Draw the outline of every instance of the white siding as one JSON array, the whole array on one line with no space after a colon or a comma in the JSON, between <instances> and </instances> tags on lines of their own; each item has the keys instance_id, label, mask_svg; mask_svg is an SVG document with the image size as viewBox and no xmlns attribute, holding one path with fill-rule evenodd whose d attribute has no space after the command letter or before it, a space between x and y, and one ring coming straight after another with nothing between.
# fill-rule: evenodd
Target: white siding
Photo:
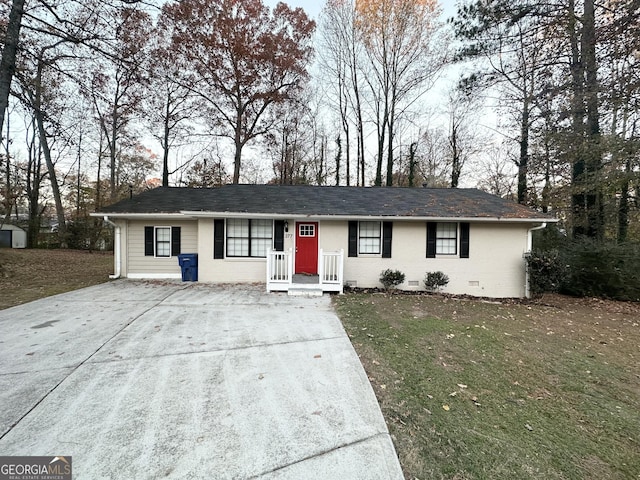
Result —
<instances>
[{"instance_id":1,"label":"white siding","mask_svg":"<svg viewBox=\"0 0 640 480\"><path fill-rule=\"evenodd\" d=\"M122 232L123 239L127 243L123 247L124 256L126 260L123 266L123 276L129 276L155 278L166 278L181 277L181 269L178 263L178 258L174 256L166 258L159 258L144 255L144 230L145 226L181 227L181 253L198 253L197 247L198 227L196 221L142 220L144 221L128 221Z\"/></svg>"},{"instance_id":2,"label":"white siding","mask_svg":"<svg viewBox=\"0 0 640 480\"><path fill-rule=\"evenodd\" d=\"M450 293L492 297L523 297L525 293L525 264L523 255L527 247L527 230L532 226L526 224L470 223L470 258L466 259L455 256L440 255L436 258L426 258L426 222L394 221L393 225L392 258L381 258L381 255L361 255L357 257L348 257L348 222L321 222L320 235L321 246L326 250L345 249L344 282L355 282L357 286L367 288L380 287L379 278L381 272L387 268L402 271L406 276L405 283L398 288L410 290L424 290L423 280L426 272L441 271L449 276L450 282L442 291ZM418 286L409 286L409 282L417 282Z\"/></svg>"},{"instance_id":3,"label":"white siding","mask_svg":"<svg viewBox=\"0 0 640 480\"><path fill-rule=\"evenodd\" d=\"M200 219L198 223L199 235L198 241L199 263L199 280L208 282L221 283L266 283L266 258L226 258L222 260L213 258L213 246L214 224L213 219ZM295 224L293 220L288 220L289 231L285 233L284 249L293 248L293 234L295 230ZM225 251L226 249L226 234L225 236Z\"/></svg>"},{"instance_id":4,"label":"white siding","mask_svg":"<svg viewBox=\"0 0 640 480\"><path fill-rule=\"evenodd\" d=\"M345 282L354 282L359 287L380 287L379 278L381 271L388 268L402 271L406 276L406 282L398 288L413 290L424 290L423 280L426 272L442 271L449 276L450 282L442 291L449 293L493 297L523 297L525 293L525 264L523 255L527 247L527 231L531 224L481 223L470 223L470 259L461 259L457 255L426 259L426 223L422 221L393 221L392 258L383 258L379 255L361 255L357 257L348 257L348 221L320 221L318 229L319 247L327 251L337 251L343 249L345 254L344 275ZM266 283L266 258L229 258L214 260L213 255L213 219L201 219L197 221L169 222L135 221L121 222L123 242L123 275L180 276L180 269L177 258L157 258L144 256L144 226L182 226L182 253L198 253L199 271L199 281L219 283ZM289 231L285 233L285 250L294 249L295 219L289 219Z\"/></svg>"}]
</instances>

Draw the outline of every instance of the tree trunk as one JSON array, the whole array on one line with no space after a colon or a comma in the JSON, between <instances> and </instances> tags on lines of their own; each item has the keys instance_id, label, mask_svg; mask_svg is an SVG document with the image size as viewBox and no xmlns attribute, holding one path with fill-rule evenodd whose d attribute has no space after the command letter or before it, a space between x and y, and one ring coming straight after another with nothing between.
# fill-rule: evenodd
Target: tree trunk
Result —
<instances>
[{"instance_id":1,"label":"tree trunk","mask_svg":"<svg viewBox=\"0 0 640 480\"><path fill-rule=\"evenodd\" d=\"M7 132L5 146L6 165L5 166L5 186L4 203L6 210L4 218L0 224L1 225L7 223L10 219L11 213L16 200L12 200L14 197L11 187L11 159L9 147L10 145L9 139L10 135L10 123L8 118L6 124L7 128Z\"/></svg>"},{"instance_id":2,"label":"tree trunk","mask_svg":"<svg viewBox=\"0 0 640 480\"><path fill-rule=\"evenodd\" d=\"M163 148L163 162L162 185L164 187L169 187L169 177L168 164L169 154L170 116L170 98L168 95L165 106L164 126L163 124L164 129L163 142L162 146Z\"/></svg>"},{"instance_id":3,"label":"tree trunk","mask_svg":"<svg viewBox=\"0 0 640 480\"><path fill-rule=\"evenodd\" d=\"M17 51L19 41L22 17L24 10L24 6L25 0L13 0L9 16L2 54L0 61L0 142L2 139L2 134L6 112L8 108L8 104L12 79L15 72Z\"/></svg>"},{"instance_id":4,"label":"tree trunk","mask_svg":"<svg viewBox=\"0 0 640 480\"><path fill-rule=\"evenodd\" d=\"M573 142L569 148L573 150L572 167L572 195L571 199L572 213L572 236L576 238L585 235L587 229L585 211L585 187L584 183L585 171L584 150L584 93L583 88L584 72L581 60L575 9L575 0L568 0L568 32L571 51L570 69L572 81L571 110L573 135Z\"/></svg>"},{"instance_id":5,"label":"tree trunk","mask_svg":"<svg viewBox=\"0 0 640 480\"><path fill-rule=\"evenodd\" d=\"M518 179L517 202L523 205L527 203L527 183L528 163L529 155L528 151L529 145L529 100L526 86L523 90L524 92L524 98L521 122L521 129L520 148L518 166Z\"/></svg>"},{"instance_id":6,"label":"tree trunk","mask_svg":"<svg viewBox=\"0 0 640 480\"><path fill-rule=\"evenodd\" d=\"M386 186L393 186L393 179L394 157L393 153L394 129L394 116L393 112L389 115L388 128L388 143L387 158L386 181Z\"/></svg>"},{"instance_id":7,"label":"tree trunk","mask_svg":"<svg viewBox=\"0 0 640 480\"><path fill-rule=\"evenodd\" d=\"M416 164L415 159L415 155L417 148L417 142L413 142L410 146L409 151L409 172L408 181L409 187L414 187L415 181L415 168Z\"/></svg>"},{"instance_id":8,"label":"tree trunk","mask_svg":"<svg viewBox=\"0 0 640 480\"><path fill-rule=\"evenodd\" d=\"M382 186L382 165L384 144L384 140L385 136L384 133L380 133L380 129L379 127L378 142L378 148L376 168L376 174L374 184L376 186ZM384 128L383 126L382 132L384 132Z\"/></svg>"},{"instance_id":9,"label":"tree trunk","mask_svg":"<svg viewBox=\"0 0 640 480\"><path fill-rule=\"evenodd\" d=\"M588 188L586 197L587 217L588 225L587 236L600 240L604 239L604 207L602 199L602 190L599 175L602 168L602 157L600 139L598 93L596 46L595 4L593 0L585 0L584 5L582 40L582 58L585 70L586 119L587 149L585 153L587 157L586 169L588 174Z\"/></svg>"},{"instance_id":10,"label":"tree trunk","mask_svg":"<svg viewBox=\"0 0 640 480\"><path fill-rule=\"evenodd\" d=\"M461 172L462 165L461 164L460 152L458 146L458 131L457 126L454 119L452 123L452 127L450 135L450 142L452 158L451 185L450 183L451 188L457 188L459 183L459 179Z\"/></svg>"},{"instance_id":11,"label":"tree trunk","mask_svg":"<svg viewBox=\"0 0 640 480\"><path fill-rule=\"evenodd\" d=\"M234 128L234 142L235 146L234 159L234 165L233 184L237 184L239 183L241 168L241 156L243 143L242 142L242 124L243 118L240 99L238 98L237 108L236 113L236 122Z\"/></svg>"},{"instance_id":12,"label":"tree trunk","mask_svg":"<svg viewBox=\"0 0 640 480\"><path fill-rule=\"evenodd\" d=\"M625 166L625 179L621 188L621 193L618 210L618 233L617 237L618 243L622 243L626 242L628 233L629 223L629 211L630 213L629 197L630 183L629 178L633 175L631 161L628 157Z\"/></svg>"},{"instance_id":13,"label":"tree trunk","mask_svg":"<svg viewBox=\"0 0 640 480\"><path fill-rule=\"evenodd\" d=\"M118 109L117 102L114 102L112 113L112 119L110 127L110 138L108 138L109 153L110 155L109 171L110 199L111 203L115 203L117 196L116 172L117 164L117 141L118 129L117 125L118 113Z\"/></svg>"},{"instance_id":14,"label":"tree trunk","mask_svg":"<svg viewBox=\"0 0 640 480\"><path fill-rule=\"evenodd\" d=\"M60 190L55 170L55 166L52 160L51 153L44 124L44 116L39 103L35 106L35 112L39 134L41 147L45 158L56 209L56 214L58 222L58 235L61 248L67 248L67 232L64 208L62 203ZM38 97L41 86L39 80L36 88L38 88Z\"/></svg>"},{"instance_id":15,"label":"tree trunk","mask_svg":"<svg viewBox=\"0 0 640 480\"><path fill-rule=\"evenodd\" d=\"M336 186L340 186L340 172L342 152L342 145L341 138L339 135L336 139L337 150L335 159L336 169Z\"/></svg>"}]
</instances>

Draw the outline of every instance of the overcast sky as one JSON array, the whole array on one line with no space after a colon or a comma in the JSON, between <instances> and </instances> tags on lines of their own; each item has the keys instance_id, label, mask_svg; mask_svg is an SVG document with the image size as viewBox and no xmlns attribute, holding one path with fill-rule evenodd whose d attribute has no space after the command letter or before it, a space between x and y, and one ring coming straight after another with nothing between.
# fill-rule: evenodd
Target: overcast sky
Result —
<instances>
[{"instance_id":1,"label":"overcast sky","mask_svg":"<svg viewBox=\"0 0 640 480\"><path fill-rule=\"evenodd\" d=\"M282 0L290 6L293 7L302 7L307 13L307 14L317 20L320 13L325 3L325 0ZM438 3L442 6L445 18L452 17L455 13L455 0L442 0ZM279 0L263 0L265 4L269 5L271 7L275 6Z\"/></svg>"}]
</instances>

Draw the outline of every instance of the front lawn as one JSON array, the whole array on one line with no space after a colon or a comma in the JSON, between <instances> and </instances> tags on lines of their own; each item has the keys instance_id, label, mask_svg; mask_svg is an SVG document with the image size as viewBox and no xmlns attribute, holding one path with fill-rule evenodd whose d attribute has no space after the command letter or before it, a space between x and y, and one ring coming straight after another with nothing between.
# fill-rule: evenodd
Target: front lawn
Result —
<instances>
[{"instance_id":1,"label":"front lawn","mask_svg":"<svg viewBox=\"0 0 640 480\"><path fill-rule=\"evenodd\" d=\"M640 305L552 296L534 303L498 302L425 295L420 296L373 293L352 293L334 298L339 315L369 376L394 440L406 479L640 479Z\"/></svg>"},{"instance_id":2,"label":"front lawn","mask_svg":"<svg viewBox=\"0 0 640 480\"><path fill-rule=\"evenodd\" d=\"M113 255L109 253L72 250L16 249L0 249L0 309L6 308L50 296L109 281L109 274L113 272Z\"/></svg>"}]
</instances>

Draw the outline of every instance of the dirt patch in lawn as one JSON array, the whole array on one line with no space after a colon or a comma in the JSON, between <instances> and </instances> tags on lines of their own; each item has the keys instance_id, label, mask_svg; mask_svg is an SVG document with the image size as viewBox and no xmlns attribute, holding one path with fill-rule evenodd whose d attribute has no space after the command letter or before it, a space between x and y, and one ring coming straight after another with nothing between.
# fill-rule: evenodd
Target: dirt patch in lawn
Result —
<instances>
[{"instance_id":1,"label":"dirt patch in lawn","mask_svg":"<svg viewBox=\"0 0 640 480\"><path fill-rule=\"evenodd\" d=\"M335 297L336 308L370 378L395 443L406 478L491 479L586 478L640 478L640 429L640 308L639 304L549 295L531 302L504 302L433 295L411 295L356 293Z\"/></svg>"},{"instance_id":2,"label":"dirt patch in lawn","mask_svg":"<svg viewBox=\"0 0 640 480\"><path fill-rule=\"evenodd\" d=\"M113 270L113 256L109 253L92 253L84 251L63 250L0 249L0 310L48 296L66 292L108 281L109 275Z\"/></svg>"}]
</instances>

